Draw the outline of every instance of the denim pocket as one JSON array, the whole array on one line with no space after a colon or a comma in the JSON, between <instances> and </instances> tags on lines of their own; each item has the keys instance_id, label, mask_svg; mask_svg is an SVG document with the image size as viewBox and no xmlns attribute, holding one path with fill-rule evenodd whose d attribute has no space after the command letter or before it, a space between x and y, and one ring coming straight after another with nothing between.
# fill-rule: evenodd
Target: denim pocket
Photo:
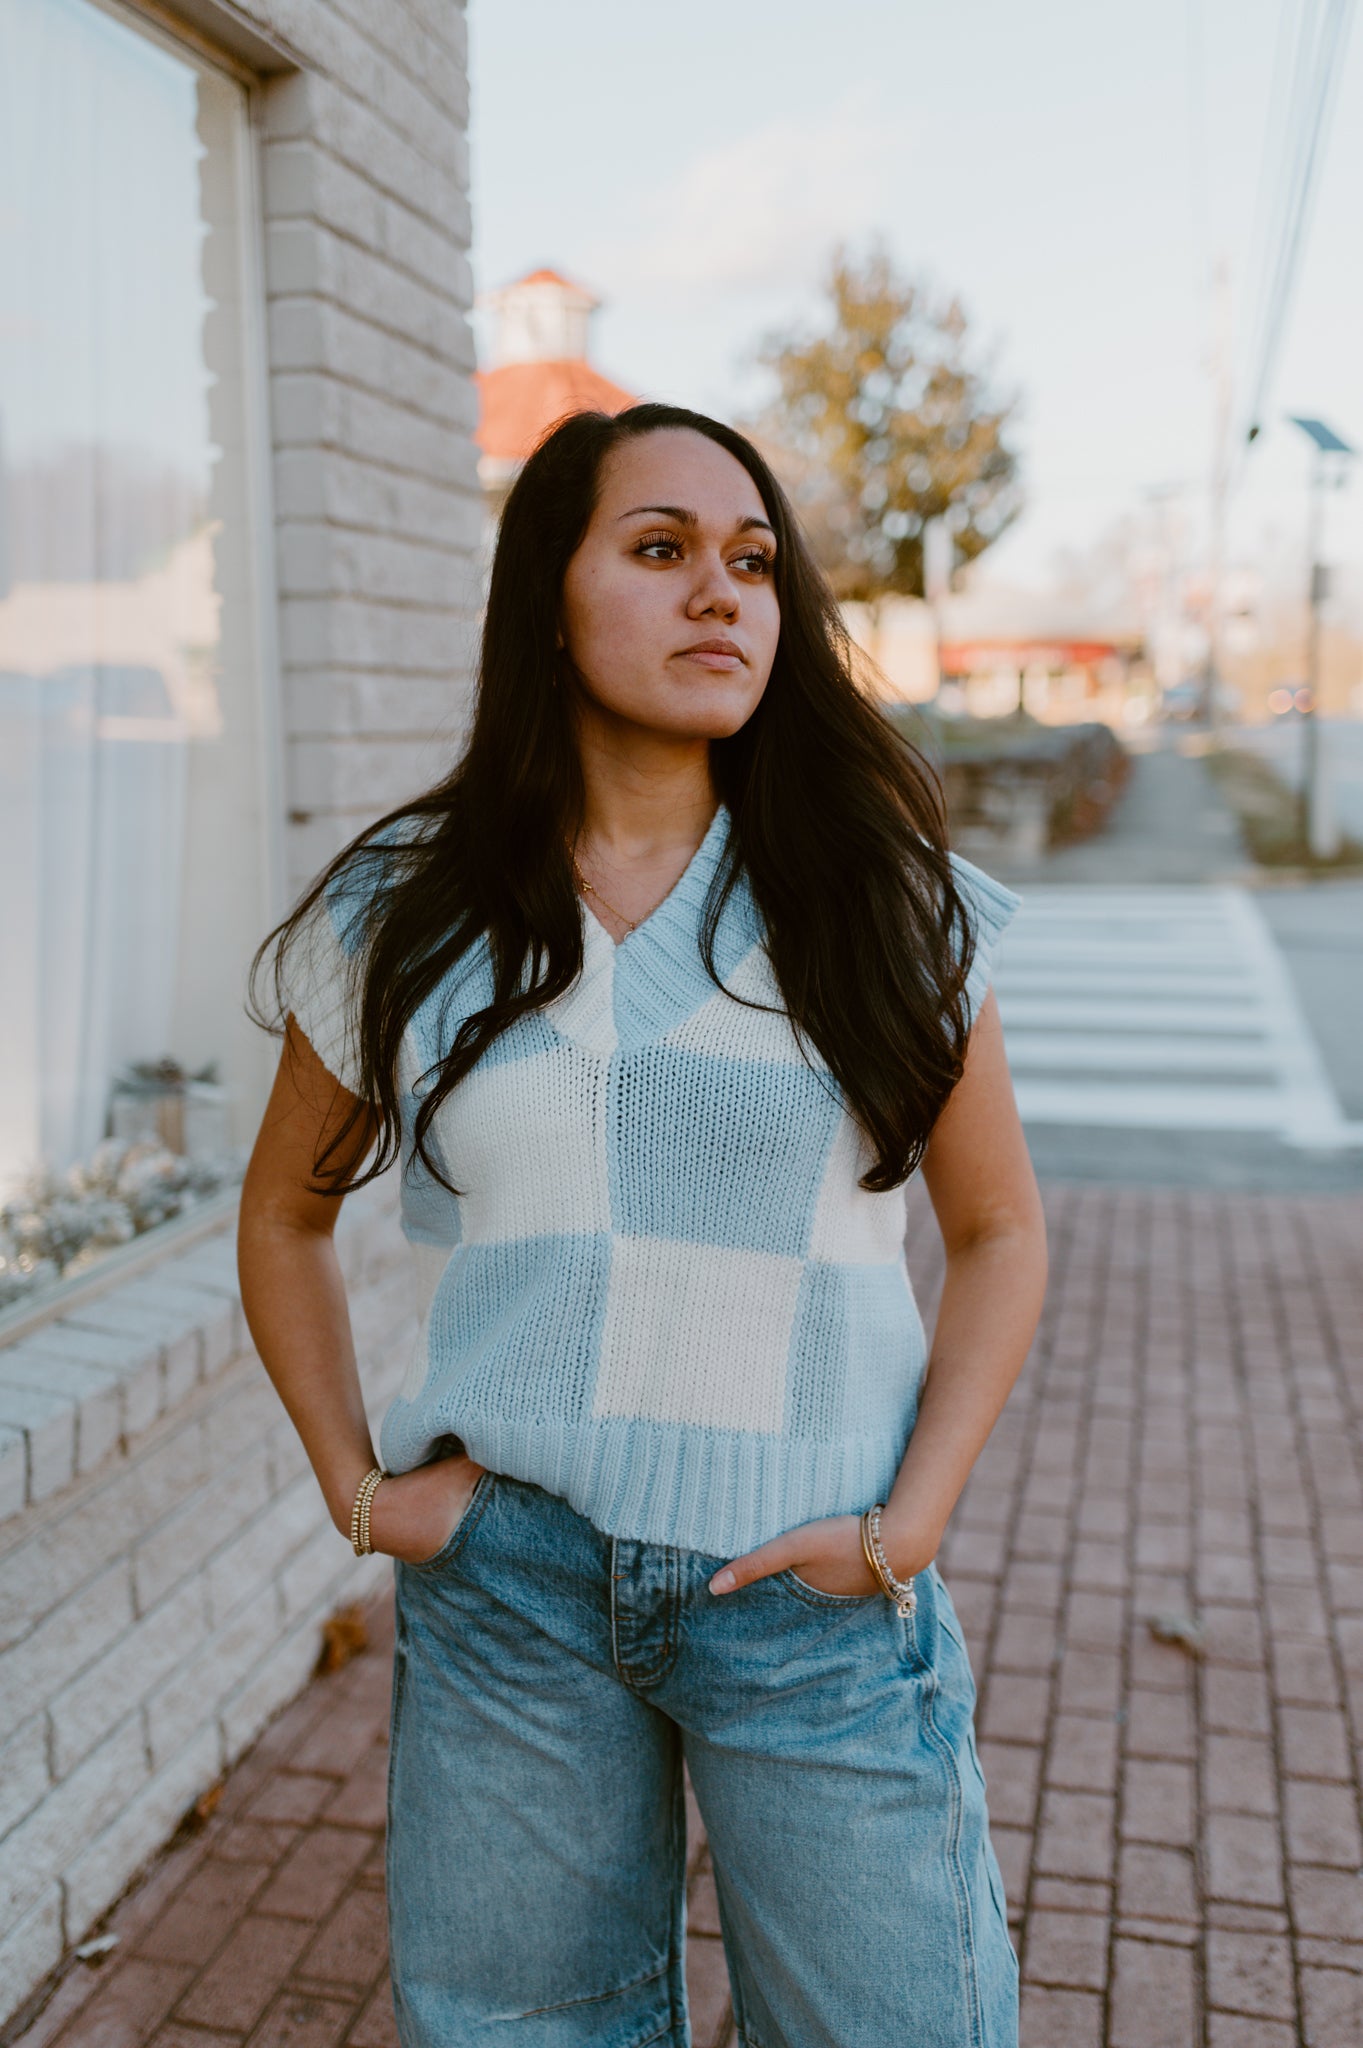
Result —
<instances>
[{"instance_id":1,"label":"denim pocket","mask_svg":"<svg viewBox=\"0 0 1363 2048\"><path fill-rule=\"evenodd\" d=\"M437 1552L427 1559L408 1563L407 1568L419 1573L431 1573L448 1564L464 1547L485 1509L497 1476L492 1470L485 1470L478 1479L466 1505L449 1536Z\"/></svg>"},{"instance_id":2,"label":"denim pocket","mask_svg":"<svg viewBox=\"0 0 1363 2048\"><path fill-rule=\"evenodd\" d=\"M955 1646L967 1670L971 1669L970 1655L963 1628L946 1584L934 1562L930 1569L934 1593L934 1603L937 1625Z\"/></svg>"},{"instance_id":3,"label":"denim pocket","mask_svg":"<svg viewBox=\"0 0 1363 2048\"><path fill-rule=\"evenodd\" d=\"M799 1577L792 1568L772 1575L772 1583L782 1588L809 1605L832 1608L858 1608L884 1597L877 1589L866 1593L846 1594L828 1591L815 1587Z\"/></svg>"},{"instance_id":4,"label":"denim pocket","mask_svg":"<svg viewBox=\"0 0 1363 2048\"><path fill-rule=\"evenodd\" d=\"M963 1654L968 1656L967 1646L957 1620L951 1611L939 1606L938 1615L939 1626L948 1634Z\"/></svg>"}]
</instances>

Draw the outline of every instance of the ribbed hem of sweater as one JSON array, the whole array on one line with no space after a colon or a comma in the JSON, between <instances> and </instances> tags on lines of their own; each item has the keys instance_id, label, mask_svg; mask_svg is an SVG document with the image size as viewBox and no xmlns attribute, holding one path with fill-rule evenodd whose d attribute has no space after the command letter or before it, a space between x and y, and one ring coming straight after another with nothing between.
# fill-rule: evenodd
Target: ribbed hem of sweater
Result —
<instances>
[{"instance_id":1,"label":"ribbed hem of sweater","mask_svg":"<svg viewBox=\"0 0 1363 2048\"><path fill-rule=\"evenodd\" d=\"M455 1417L443 1429L461 1438L470 1456L495 1472L536 1484L561 1497L608 1535L675 1546L726 1559L737 1556L804 1522L860 1510L885 1498L897 1473L913 1421L912 1411L894 1437L853 1437L830 1444L632 1420L554 1423L481 1416L464 1431ZM417 1413L396 1402L383 1423L382 1456L389 1471L407 1470L429 1458L435 1446L429 1410L422 1404L420 1429L412 1428ZM775 1502L781 1519L771 1519Z\"/></svg>"}]
</instances>

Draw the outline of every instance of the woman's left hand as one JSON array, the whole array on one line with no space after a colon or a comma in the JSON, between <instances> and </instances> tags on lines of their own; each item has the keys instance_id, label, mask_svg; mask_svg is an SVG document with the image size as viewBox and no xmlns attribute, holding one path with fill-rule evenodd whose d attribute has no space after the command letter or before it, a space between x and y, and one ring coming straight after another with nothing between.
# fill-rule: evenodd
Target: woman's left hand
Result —
<instances>
[{"instance_id":1,"label":"woman's left hand","mask_svg":"<svg viewBox=\"0 0 1363 2048\"><path fill-rule=\"evenodd\" d=\"M860 1534L860 1516L844 1515L814 1521L789 1531L724 1566L709 1582L711 1592L721 1595L785 1570L794 1570L798 1577L816 1590L845 1595L867 1594L879 1589L864 1556ZM926 1569L936 1553L938 1540L916 1532L893 1530L882 1520L882 1541L892 1570L902 1581Z\"/></svg>"}]
</instances>

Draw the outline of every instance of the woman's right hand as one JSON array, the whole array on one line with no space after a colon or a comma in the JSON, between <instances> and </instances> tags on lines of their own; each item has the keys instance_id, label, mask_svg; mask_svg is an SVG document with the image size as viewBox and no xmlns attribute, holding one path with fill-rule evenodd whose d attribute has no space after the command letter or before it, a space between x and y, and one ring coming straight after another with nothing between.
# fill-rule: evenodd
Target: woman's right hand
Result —
<instances>
[{"instance_id":1,"label":"woman's right hand","mask_svg":"<svg viewBox=\"0 0 1363 2048\"><path fill-rule=\"evenodd\" d=\"M370 1538L373 1549L408 1563L423 1563L434 1557L448 1541L468 1507L485 1468L464 1453L444 1457L403 1474L384 1479L375 1490L370 1508Z\"/></svg>"}]
</instances>

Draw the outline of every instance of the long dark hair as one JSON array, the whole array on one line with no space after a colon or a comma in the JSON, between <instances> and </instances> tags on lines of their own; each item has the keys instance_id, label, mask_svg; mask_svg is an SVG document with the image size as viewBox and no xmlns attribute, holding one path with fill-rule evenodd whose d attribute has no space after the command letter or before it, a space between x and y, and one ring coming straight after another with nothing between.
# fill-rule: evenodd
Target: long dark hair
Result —
<instances>
[{"instance_id":1,"label":"long dark hair","mask_svg":"<svg viewBox=\"0 0 1363 2048\"><path fill-rule=\"evenodd\" d=\"M258 952L252 970L253 1014L277 1031L287 1010L291 955L334 882L359 905L355 1021L360 1096L377 1123L377 1151L366 1173L347 1170L364 1106L354 1110L314 1164L318 1183L339 1194L376 1177L401 1151L399 1048L412 1015L478 942L485 942L493 999L460 1022L444 1059L422 1082L413 1153L438 1181L451 1188L431 1132L439 1107L500 1032L569 989L584 963L581 916L568 850L583 818L583 783L572 723L571 680L556 640L564 573L589 524L605 459L631 437L686 428L725 448L751 476L777 536L774 575L781 629L769 685L740 731L711 743L712 779L733 820L728 847L712 882L702 925L702 958L718 983L713 950L719 915L742 872L763 920L769 957L794 1027L820 1053L874 1156L861 1185L885 1192L910 1176L962 1067L968 1026L963 988L972 950L969 921L953 880L940 787L927 761L895 732L856 682L851 645L834 597L808 551L786 496L758 450L733 428L677 406L641 403L617 415L577 413L555 427L523 466L502 511L483 631L475 714L467 747L446 779L373 824L338 855ZM257 975L273 961L273 1012L259 1002Z\"/></svg>"}]
</instances>

